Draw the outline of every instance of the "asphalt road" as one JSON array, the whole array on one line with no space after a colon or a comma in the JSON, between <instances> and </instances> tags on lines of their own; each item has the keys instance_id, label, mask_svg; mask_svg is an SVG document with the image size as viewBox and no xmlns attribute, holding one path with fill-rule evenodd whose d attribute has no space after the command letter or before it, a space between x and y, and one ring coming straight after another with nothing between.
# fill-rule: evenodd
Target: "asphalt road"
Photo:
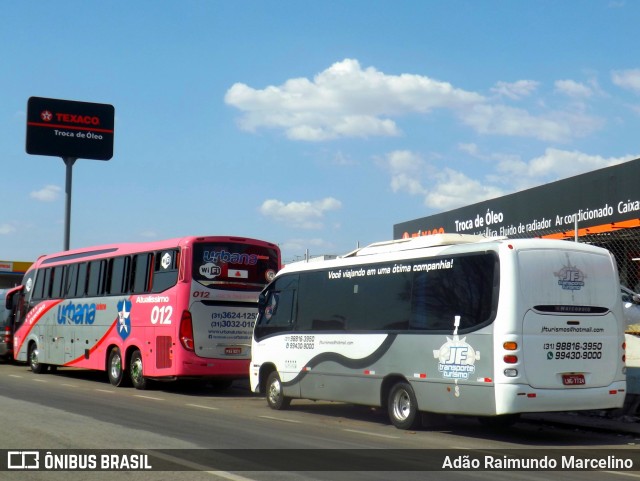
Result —
<instances>
[{"instance_id":1,"label":"asphalt road","mask_svg":"<svg viewBox=\"0 0 640 481\"><path fill-rule=\"evenodd\" d=\"M430 462L438 464L447 456L451 463L464 460L463 454L500 458L511 449L526 458L528 453L569 453L584 457L638 455L637 436L590 431L583 428L562 428L542 423L522 422L507 430L492 431L472 418L431 418L429 425L419 431L401 431L390 425L385 412L365 407L324 402L294 401L288 411L270 411L264 399L251 394L246 383L237 381L228 391L218 392L205 385L184 383L154 384L149 390L139 391L132 388L114 388L106 381L106 374L63 368L54 374L34 375L25 365L0 365L0 449L19 450L67 450L61 453L77 452L99 454L121 449L150 455L156 468L161 463L178 471L76 472L42 472L38 471L0 472L0 479L33 480L117 479L136 480L175 479L233 479L239 481L250 479L345 479L350 480L403 479L528 480L551 479L575 480L640 479L640 470L619 472L610 469L594 472L541 470L537 471L444 469L437 472L407 471L408 467L423 468L422 456L432 456ZM292 472L287 467L304 470ZM363 471L348 471L365 467Z\"/></svg>"}]
</instances>

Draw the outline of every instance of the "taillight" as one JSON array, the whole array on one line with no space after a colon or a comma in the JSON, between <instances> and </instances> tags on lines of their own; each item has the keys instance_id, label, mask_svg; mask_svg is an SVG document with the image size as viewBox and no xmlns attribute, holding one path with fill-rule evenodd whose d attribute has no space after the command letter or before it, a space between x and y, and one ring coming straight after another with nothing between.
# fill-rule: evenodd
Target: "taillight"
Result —
<instances>
[{"instance_id":1,"label":"taillight","mask_svg":"<svg viewBox=\"0 0 640 481\"><path fill-rule=\"evenodd\" d=\"M189 310L183 311L180 323L179 336L180 341L185 350L194 351L193 327L192 326L192 317Z\"/></svg>"},{"instance_id":2,"label":"taillight","mask_svg":"<svg viewBox=\"0 0 640 481\"><path fill-rule=\"evenodd\" d=\"M4 342L7 344L10 344L11 342L11 332L9 327L5 327L4 330L3 334L2 334Z\"/></svg>"}]
</instances>

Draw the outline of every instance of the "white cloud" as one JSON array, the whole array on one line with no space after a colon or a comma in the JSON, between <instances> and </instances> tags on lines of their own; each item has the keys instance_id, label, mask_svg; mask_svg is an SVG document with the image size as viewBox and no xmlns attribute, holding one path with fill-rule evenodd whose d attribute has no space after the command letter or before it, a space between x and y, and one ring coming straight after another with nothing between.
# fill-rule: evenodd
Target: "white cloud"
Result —
<instances>
[{"instance_id":1,"label":"white cloud","mask_svg":"<svg viewBox=\"0 0 640 481\"><path fill-rule=\"evenodd\" d=\"M385 155L384 164L391 176L390 184L393 191L422 197L426 206L435 209L444 210L499 196L505 194L501 189L470 178L461 173L449 168L438 170L422 159L420 155L410 151L395 151Z\"/></svg>"},{"instance_id":2,"label":"white cloud","mask_svg":"<svg viewBox=\"0 0 640 481\"><path fill-rule=\"evenodd\" d=\"M528 164L527 174L531 177L548 179L553 180L564 178L594 170L615 165L638 158L638 154L606 158L601 156L591 155L576 151L569 151L552 148L548 148L543 155L532 159Z\"/></svg>"},{"instance_id":3,"label":"white cloud","mask_svg":"<svg viewBox=\"0 0 640 481\"><path fill-rule=\"evenodd\" d=\"M601 127L602 123L599 119L581 113L561 112L553 112L540 116L532 115L525 110L502 105L490 105L486 104L475 106L470 110L461 115L461 120L466 124L472 127L477 131L484 134L495 134L511 136L530 137L545 141L564 142L574 137L583 137Z\"/></svg>"},{"instance_id":4,"label":"white cloud","mask_svg":"<svg viewBox=\"0 0 640 481\"><path fill-rule=\"evenodd\" d=\"M429 167L421 157L410 151L402 150L404 151L395 151L388 154L383 162L391 174L391 187L394 192L405 192L414 195L422 195L426 192L421 182L421 177L425 174Z\"/></svg>"},{"instance_id":5,"label":"white cloud","mask_svg":"<svg viewBox=\"0 0 640 481\"><path fill-rule=\"evenodd\" d=\"M513 155L504 155L498 154L482 155L474 144L462 144L461 149L474 157L494 161L495 169L481 178L475 179L451 168L437 169L426 162L416 153L408 151L397 151L387 154L383 164L390 174L390 185L393 191L423 198L424 205L438 211L444 211L498 197L534 186L629 161L638 158L640 154L606 158L601 156L591 155L580 152L548 148L543 155L524 161Z\"/></svg>"},{"instance_id":6,"label":"white cloud","mask_svg":"<svg viewBox=\"0 0 640 481\"><path fill-rule=\"evenodd\" d=\"M640 69L631 69L629 70L625 70L613 71L611 75L612 81L615 85L625 89L631 90L637 93L640 93Z\"/></svg>"},{"instance_id":7,"label":"white cloud","mask_svg":"<svg viewBox=\"0 0 640 481\"><path fill-rule=\"evenodd\" d=\"M477 144L471 143L460 143L457 148L461 151L473 156L477 156L479 151Z\"/></svg>"},{"instance_id":8,"label":"white cloud","mask_svg":"<svg viewBox=\"0 0 640 481\"><path fill-rule=\"evenodd\" d=\"M283 260L285 263L295 261L303 260L304 256L301 252L304 253L308 251L310 257L316 257L322 255L326 255L334 253L335 245L320 238L292 238L280 243L279 246L283 254Z\"/></svg>"},{"instance_id":9,"label":"white cloud","mask_svg":"<svg viewBox=\"0 0 640 481\"><path fill-rule=\"evenodd\" d=\"M15 227L9 224L0 224L0 235L7 235L12 233L16 231Z\"/></svg>"},{"instance_id":10,"label":"white cloud","mask_svg":"<svg viewBox=\"0 0 640 481\"><path fill-rule=\"evenodd\" d=\"M342 205L340 201L331 197L317 201L309 202L291 202L287 204L279 200L271 199L264 201L259 211L264 215L272 218L280 222L288 224L294 227L306 229L321 229L323 225L322 221L326 212L328 211L340 209Z\"/></svg>"},{"instance_id":11,"label":"white cloud","mask_svg":"<svg viewBox=\"0 0 640 481\"><path fill-rule=\"evenodd\" d=\"M60 193L62 189L55 185L47 185L39 190L30 193L30 197L40 201L47 202L52 202L58 199Z\"/></svg>"},{"instance_id":12,"label":"white cloud","mask_svg":"<svg viewBox=\"0 0 640 481\"><path fill-rule=\"evenodd\" d=\"M472 179L462 173L449 168L444 168L435 178L436 184L430 187L425 197L425 205L435 209L444 210L476 203L488 199L499 197L506 193L496 186L493 186L481 181Z\"/></svg>"},{"instance_id":13,"label":"white cloud","mask_svg":"<svg viewBox=\"0 0 640 481\"><path fill-rule=\"evenodd\" d=\"M359 162L351 157L351 156L340 151L333 154L332 164L344 167L349 166L359 165Z\"/></svg>"},{"instance_id":14,"label":"white cloud","mask_svg":"<svg viewBox=\"0 0 640 481\"><path fill-rule=\"evenodd\" d=\"M574 98L587 98L593 96L593 90L588 86L584 84L571 80L559 80L555 82L555 90L560 93L568 96Z\"/></svg>"},{"instance_id":15,"label":"white cloud","mask_svg":"<svg viewBox=\"0 0 640 481\"><path fill-rule=\"evenodd\" d=\"M385 137L401 135L401 131L394 118L414 114L428 114L437 109L448 110L465 125L482 134L527 137L547 141L562 142L589 134L603 124L600 120L582 113L543 110L538 115L500 103L491 103L490 99L478 93L456 88L449 83L414 74L388 75L372 67L362 68L356 59L346 59L334 64L311 79L297 78L287 80L281 85L255 89L243 83L235 83L226 93L224 102L242 111L238 126L251 133L263 128L280 129L290 139L306 141L322 141L341 138L381 136ZM498 82L491 90L499 99L518 100L531 95L540 84L532 80L520 80L512 83ZM588 86L572 81L560 81L555 87L566 94L584 96L593 91Z\"/></svg>"},{"instance_id":16,"label":"white cloud","mask_svg":"<svg viewBox=\"0 0 640 481\"><path fill-rule=\"evenodd\" d=\"M347 59L336 63L314 77L313 81L305 78L292 79L279 86L269 86L262 90L254 89L242 83L236 83L226 93L225 102L244 112L240 122L241 128L252 132L259 128L282 128L290 139L315 141L347 137L396 136L401 133L395 122L390 118L416 112L425 113L438 108L458 108L483 101L482 95L454 88L451 84L412 74L388 75L371 67L363 69L357 60Z\"/></svg>"},{"instance_id":17,"label":"white cloud","mask_svg":"<svg viewBox=\"0 0 640 481\"><path fill-rule=\"evenodd\" d=\"M531 95L539 86L539 82L531 80L521 80L511 83L501 81L496 83L496 85L490 91L501 97L506 97L513 100L517 100Z\"/></svg>"}]
</instances>

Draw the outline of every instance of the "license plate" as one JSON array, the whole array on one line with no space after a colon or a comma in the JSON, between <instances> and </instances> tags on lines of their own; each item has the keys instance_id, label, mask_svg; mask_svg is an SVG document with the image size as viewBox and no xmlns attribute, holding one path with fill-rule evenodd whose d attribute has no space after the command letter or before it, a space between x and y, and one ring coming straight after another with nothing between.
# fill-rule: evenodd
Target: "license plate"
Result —
<instances>
[{"instance_id":1,"label":"license plate","mask_svg":"<svg viewBox=\"0 0 640 481\"><path fill-rule=\"evenodd\" d=\"M240 347L232 347L230 348L225 348L225 355L240 355L242 352L242 348Z\"/></svg>"},{"instance_id":2,"label":"license plate","mask_svg":"<svg viewBox=\"0 0 640 481\"><path fill-rule=\"evenodd\" d=\"M567 386L570 386L585 385L585 379L583 374L566 374L562 375L563 384Z\"/></svg>"}]
</instances>

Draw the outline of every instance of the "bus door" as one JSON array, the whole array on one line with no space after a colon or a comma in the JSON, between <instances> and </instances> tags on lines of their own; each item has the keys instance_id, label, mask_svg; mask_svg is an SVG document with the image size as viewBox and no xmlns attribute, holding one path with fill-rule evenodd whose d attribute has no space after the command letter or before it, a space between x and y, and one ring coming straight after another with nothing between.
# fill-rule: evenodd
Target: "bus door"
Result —
<instances>
[{"instance_id":1,"label":"bus door","mask_svg":"<svg viewBox=\"0 0 640 481\"><path fill-rule=\"evenodd\" d=\"M71 360L71 355L70 351L67 359L65 353L69 347L65 343L71 342L66 339L65 332L57 325L48 324L46 327L46 341L38 349L48 351L44 353L43 359L47 359L48 363L59 365L63 365L66 361ZM70 340L74 337L70 335Z\"/></svg>"}]
</instances>

